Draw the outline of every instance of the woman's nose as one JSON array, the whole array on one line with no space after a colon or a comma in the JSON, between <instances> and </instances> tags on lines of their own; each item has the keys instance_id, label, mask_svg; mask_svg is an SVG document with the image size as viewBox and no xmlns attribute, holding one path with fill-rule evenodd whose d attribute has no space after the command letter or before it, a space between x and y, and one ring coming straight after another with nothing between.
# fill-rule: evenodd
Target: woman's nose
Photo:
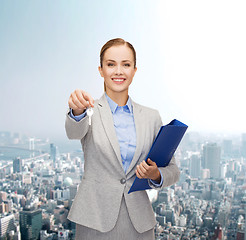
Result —
<instances>
[{"instance_id":1,"label":"woman's nose","mask_svg":"<svg viewBox=\"0 0 246 240\"><path fill-rule=\"evenodd\" d=\"M119 74L117 75L122 74L122 70L121 66L116 66L116 74Z\"/></svg>"}]
</instances>

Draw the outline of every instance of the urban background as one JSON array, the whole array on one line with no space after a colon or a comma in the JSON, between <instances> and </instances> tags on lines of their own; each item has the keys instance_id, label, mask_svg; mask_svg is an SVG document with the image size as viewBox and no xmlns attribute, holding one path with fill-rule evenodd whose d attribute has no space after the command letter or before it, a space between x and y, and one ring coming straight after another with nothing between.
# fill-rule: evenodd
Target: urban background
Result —
<instances>
[{"instance_id":1,"label":"urban background","mask_svg":"<svg viewBox=\"0 0 246 240\"><path fill-rule=\"evenodd\" d=\"M220 239L236 240L245 239L246 187L246 163L246 134L226 136L218 135L203 135L196 132L188 132L183 139L175 155L181 174L179 182L172 186L159 191L149 189L148 194L156 216L157 224L155 228L156 239L160 240L197 239L195 240ZM72 147L68 152L60 151L64 145L58 146L47 139L32 138L16 133L0 131L0 239L39 239L43 240L54 239L75 239L75 224L66 219L83 174L84 159L80 148Z\"/></svg>"},{"instance_id":2,"label":"urban background","mask_svg":"<svg viewBox=\"0 0 246 240\"><path fill-rule=\"evenodd\" d=\"M120 37L132 43L137 53L137 71L130 89L130 96L135 102L159 110L163 123L168 123L173 119L177 119L190 126L175 154L181 172L180 181L173 186L158 192L154 190L148 192L158 223L155 229L156 239L226 239L230 240L246 239L245 231L246 191L245 177L246 163L246 115L244 98L246 85L246 33L245 29L246 17L246 2L242 0L208 0L204 1L190 0L177 0L173 1L159 0L124 0L72 0L34 0L0 0L0 195L0 239L73 239L75 235L75 225L66 218L83 174L83 155L79 141L71 141L67 140L64 128L65 115L68 107L67 101L71 92L78 88L88 91L96 100L103 94L103 81L98 72L100 48L110 39Z\"/></svg>"}]
</instances>

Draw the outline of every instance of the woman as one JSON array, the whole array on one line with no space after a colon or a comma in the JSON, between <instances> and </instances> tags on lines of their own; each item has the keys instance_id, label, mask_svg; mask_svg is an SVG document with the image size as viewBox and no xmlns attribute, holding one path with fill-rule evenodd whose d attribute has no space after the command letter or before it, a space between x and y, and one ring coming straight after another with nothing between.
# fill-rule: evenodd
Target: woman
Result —
<instances>
[{"instance_id":1,"label":"woman","mask_svg":"<svg viewBox=\"0 0 246 240\"><path fill-rule=\"evenodd\" d=\"M146 240L154 239L154 227L156 223L154 214L146 191L139 191L127 194L136 176L140 178L147 178L150 186L156 189L160 189L171 185L178 181L180 172L173 158L166 168L158 168L155 163L148 159L148 164L144 161L162 124L158 111L136 104L128 95L128 90L137 69L136 64L136 54L132 45L122 39L118 38L107 42L101 49L99 71L104 80L104 86L105 92L99 100L94 101L90 94L82 90L74 90L69 99L69 110L66 120L66 131L69 139L80 139L84 154L84 174L68 217L72 221L76 223L76 239L90 240L94 239L105 240L133 240L137 239ZM86 112L89 107L93 108L94 113L91 118L91 123L89 126L89 118Z\"/></svg>"}]
</instances>

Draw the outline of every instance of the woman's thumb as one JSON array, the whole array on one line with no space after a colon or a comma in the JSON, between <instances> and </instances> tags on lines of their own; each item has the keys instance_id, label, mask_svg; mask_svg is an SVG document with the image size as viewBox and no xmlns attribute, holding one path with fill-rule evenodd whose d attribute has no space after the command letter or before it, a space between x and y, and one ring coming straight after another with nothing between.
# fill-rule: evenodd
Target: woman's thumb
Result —
<instances>
[{"instance_id":1,"label":"woman's thumb","mask_svg":"<svg viewBox=\"0 0 246 240\"><path fill-rule=\"evenodd\" d=\"M148 159L148 163L151 165L153 165L154 162L149 158Z\"/></svg>"}]
</instances>

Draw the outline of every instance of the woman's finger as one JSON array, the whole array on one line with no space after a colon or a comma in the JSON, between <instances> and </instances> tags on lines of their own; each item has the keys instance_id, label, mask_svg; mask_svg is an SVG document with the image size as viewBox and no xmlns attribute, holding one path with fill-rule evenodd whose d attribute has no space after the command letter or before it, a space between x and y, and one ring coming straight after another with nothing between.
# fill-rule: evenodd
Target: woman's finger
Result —
<instances>
[{"instance_id":1,"label":"woman's finger","mask_svg":"<svg viewBox=\"0 0 246 240\"><path fill-rule=\"evenodd\" d=\"M145 178L145 175L142 171L139 165L137 166L137 170L139 174L142 178Z\"/></svg>"},{"instance_id":2,"label":"woman's finger","mask_svg":"<svg viewBox=\"0 0 246 240\"><path fill-rule=\"evenodd\" d=\"M76 89L73 94L74 98L74 102L77 103L77 101L85 107L83 108L88 108L89 106L89 104L86 100L83 95L83 91L79 89Z\"/></svg>"},{"instance_id":3,"label":"woman's finger","mask_svg":"<svg viewBox=\"0 0 246 240\"><path fill-rule=\"evenodd\" d=\"M75 93L74 91L71 95L72 99L72 101L76 106L78 109L85 109L87 106L86 106L86 102L84 99L84 102L79 100L77 97L76 91ZM88 106L88 102L87 104Z\"/></svg>"},{"instance_id":4,"label":"woman's finger","mask_svg":"<svg viewBox=\"0 0 246 240\"><path fill-rule=\"evenodd\" d=\"M73 97L70 97L68 102L69 108L74 109L72 110L76 110L79 108L73 103L72 98Z\"/></svg>"},{"instance_id":5,"label":"woman's finger","mask_svg":"<svg viewBox=\"0 0 246 240\"><path fill-rule=\"evenodd\" d=\"M143 174L146 174L147 170L144 166L144 164L142 162L139 166Z\"/></svg>"},{"instance_id":6,"label":"woman's finger","mask_svg":"<svg viewBox=\"0 0 246 240\"><path fill-rule=\"evenodd\" d=\"M91 107L94 107L94 100L89 93L88 93L84 91L82 91L82 94L85 100L88 101Z\"/></svg>"},{"instance_id":7,"label":"woman's finger","mask_svg":"<svg viewBox=\"0 0 246 240\"><path fill-rule=\"evenodd\" d=\"M142 161L142 166L148 171L150 167L146 162L147 161Z\"/></svg>"},{"instance_id":8,"label":"woman's finger","mask_svg":"<svg viewBox=\"0 0 246 240\"><path fill-rule=\"evenodd\" d=\"M134 172L136 172L136 176L141 179L142 178L139 174L137 170Z\"/></svg>"}]
</instances>

